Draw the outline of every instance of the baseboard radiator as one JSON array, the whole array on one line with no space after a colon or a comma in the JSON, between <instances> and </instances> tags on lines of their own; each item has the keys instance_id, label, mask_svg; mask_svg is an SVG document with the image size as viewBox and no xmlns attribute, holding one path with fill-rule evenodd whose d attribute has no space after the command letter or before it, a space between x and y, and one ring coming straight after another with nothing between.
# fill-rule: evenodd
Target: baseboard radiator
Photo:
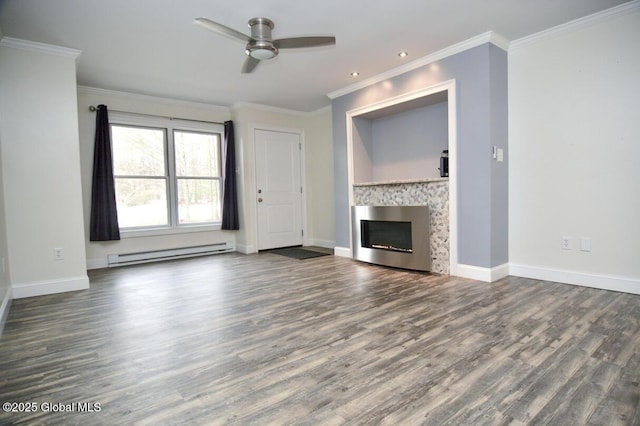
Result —
<instances>
[{"instance_id":1,"label":"baseboard radiator","mask_svg":"<svg viewBox=\"0 0 640 426\"><path fill-rule=\"evenodd\" d=\"M214 244L188 247L131 253L121 254L112 254L108 255L108 266L111 267L167 260L171 260L185 258L215 254L234 251L233 243L228 242Z\"/></svg>"}]
</instances>

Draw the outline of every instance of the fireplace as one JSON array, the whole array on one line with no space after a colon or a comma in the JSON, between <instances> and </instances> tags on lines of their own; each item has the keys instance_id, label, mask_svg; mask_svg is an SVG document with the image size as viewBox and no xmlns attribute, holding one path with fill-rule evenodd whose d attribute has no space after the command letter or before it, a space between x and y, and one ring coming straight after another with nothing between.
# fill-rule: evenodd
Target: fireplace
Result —
<instances>
[{"instance_id":1,"label":"fireplace","mask_svg":"<svg viewBox=\"0 0 640 426\"><path fill-rule=\"evenodd\" d=\"M429 206L352 206L352 227L353 257L358 260L375 264L422 271L429 271L431 267L431 261L429 241Z\"/></svg>"}]
</instances>

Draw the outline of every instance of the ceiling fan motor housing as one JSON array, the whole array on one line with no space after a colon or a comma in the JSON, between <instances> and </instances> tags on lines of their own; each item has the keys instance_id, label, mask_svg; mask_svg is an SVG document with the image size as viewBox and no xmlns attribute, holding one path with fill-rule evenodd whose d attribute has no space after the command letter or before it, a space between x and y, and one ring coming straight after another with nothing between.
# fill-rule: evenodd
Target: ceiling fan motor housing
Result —
<instances>
[{"instance_id":1,"label":"ceiling fan motor housing","mask_svg":"<svg viewBox=\"0 0 640 426\"><path fill-rule=\"evenodd\" d=\"M271 31L274 26L273 22L266 18L252 18L248 24L251 30L251 40L247 43L245 51L247 55L259 60L271 59L278 54L278 49L273 45Z\"/></svg>"},{"instance_id":2,"label":"ceiling fan motor housing","mask_svg":"<svg viewBox=\"0 0 640 426\"><path fill-rule=\"evenodd\" d=\"M271 59L278 55L280 49L287 49L313 47L335 45L335 36L310 36L281 38L273 41L271 30L274 28L274 23L270 19L261 17L251 19L248 23L251 33L251 37L245 34L227 26L210 20L206 18L202 17L194 19L194 23L203 27L208 30L245 43L245 52L247 56L241 71L243 73L251 73L262 60Z\"/></svg>"}]
</instances>

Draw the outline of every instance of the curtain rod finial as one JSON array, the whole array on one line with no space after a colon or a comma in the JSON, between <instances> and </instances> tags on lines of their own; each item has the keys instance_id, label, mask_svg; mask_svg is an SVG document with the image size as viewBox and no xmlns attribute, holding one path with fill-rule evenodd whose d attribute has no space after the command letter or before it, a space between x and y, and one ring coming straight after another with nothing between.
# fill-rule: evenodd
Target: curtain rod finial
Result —
<instances>
[{"instance_id":1,"label":"curtain rod finial","mask_svg":"<svg viewBox=\"0 0 640 426\"><path fill-rule=\"evenodd\" d=\"M97 111L97 108L95 106L91 105L90 107L89 105L89 109L92 113L93 112Z\"/></svg>"}]
</instances>

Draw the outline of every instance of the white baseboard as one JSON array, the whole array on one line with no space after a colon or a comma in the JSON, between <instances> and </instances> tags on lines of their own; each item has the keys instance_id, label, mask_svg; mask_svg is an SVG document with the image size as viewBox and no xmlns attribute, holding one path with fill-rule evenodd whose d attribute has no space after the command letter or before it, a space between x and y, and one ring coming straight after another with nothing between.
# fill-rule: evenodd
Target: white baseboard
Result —
<instances>
[{"instance_id":1,"label":"white baseboard","mask_svg":"<svg viewBox=\"0 0 640 426\"><path fill-rule=\"evenodd\" d=\"M235 243L235 251L240 253L245 254L257 253L257 251L253 245L244 245Z\"/></svg>"},{"instance_id":2,"label":"white baseboard","mask_svg":"<svg viewBox=\"0 0 640 426\"><path fill-rule=\"evenodd\" d=\"M312 246L314 246L326 248L333 249L335 245L335 241L330 240L312 239L307 239L305 245Z\"/></svg>"},{"instance_id":3,"label":"white baseboard","mask_svg":"<svg viewBox=\"0 0 640 426\"><path fill-rule=\"evenodd\" d=\"M334 256L353 258L352 252L350 248L348 247L341 247L335 246L334 249Z\"/></svg>"},{"instance_id":4,"label":"white baseboard","mask_svg":"<svg viewBox=\"0 0 640 426\"><path fill-rule=\"evenodd\" d=\"M511 263L509 266L510 275L541 280L601 289L629 293L636 294L640 294L640 280L623 277L608 275L587 273L563 270L559 270Z\"/></svg>"},{"instance_id":5,"label":"white baseboard","mask_svg":"<svg viewBox=\"0 0 640 426\"><path fill-rule=\"evenodd\" d=\"M16 299L58 293L72 291L83 290L89 288L89 279L87 275L79 277L74 277L65 279L19 284L14 284L12 288L13 292L13 298Z\"/></svg>"},{"instance_id":6,"label":"white baseboard","mask_svg":"<svg viewBox=\"0 0 640 426\"><path fill-rule=\"evenodd\" d=\"M87 269L89 270L96 269L100 269L107 268L108 266L108 259L106 256L103 258L87 259Z\"/></svg>"},{"instance_id":7,"label":"white baseboard","mask_svg":"<svg viewBox=\"0 0 640 426\"><path fill-rule=\"evenodd\" d=\"M0 303L0 336L1 336L8 316L11 303L12 297L11 298L12 292L10 288L7 290L3 299Z\"/></svg>"},{"instance_id":8,"label":"white baseboard","mask_svg":"<svg viewBox=\"0 0 640 426\"><path fill-rule=\"evenodd\" d=\"M491 268L490 273L490 278L491 278L490 282L494 282L508 276L510 272L509 265L510 264L506 263L502 265L501 265Z\"/></svg>"},{"instance_id":9,"label":"white baseboard","mask_svg":"<svg viewBox=\"0 0 640 426\"><path fill-rule=\"evenodd\" d=\"M492 268L488 268L459 264L456 267L456 276L472 279L485 282L494 282L509 275L509 264L504 264Z\"/></svg>"}]
</instances>

